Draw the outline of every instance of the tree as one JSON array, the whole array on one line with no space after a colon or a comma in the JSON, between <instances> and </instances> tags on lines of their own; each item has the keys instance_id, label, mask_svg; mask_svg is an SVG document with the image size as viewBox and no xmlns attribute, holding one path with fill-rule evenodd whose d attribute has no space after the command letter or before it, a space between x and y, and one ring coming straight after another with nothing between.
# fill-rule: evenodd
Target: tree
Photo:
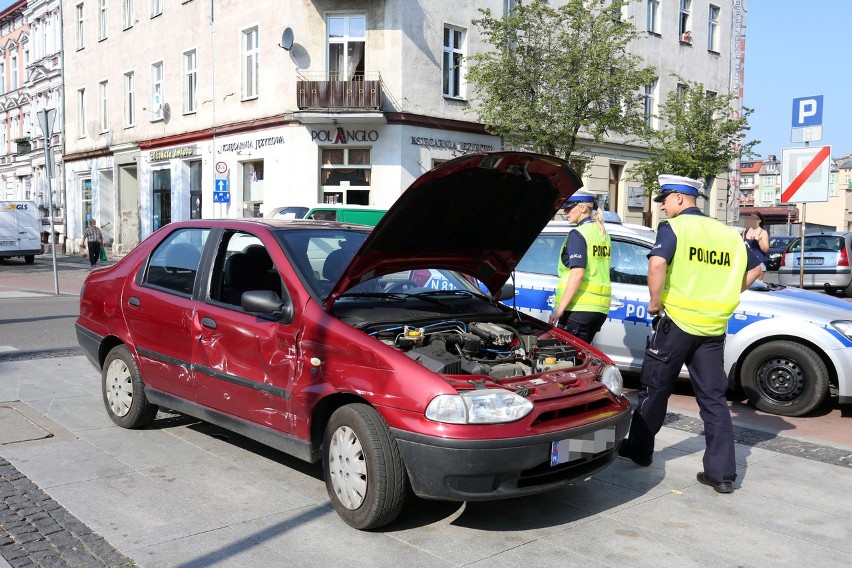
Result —
<instances>
[{"instance_id":1,"label":"tree","mask_svg":"<svg viewBox=\"0 0 852 568\"><path fill-rule=\"evenodd\" d=\"M627 52L627 45L639 36L634 26L620 17L625 0L568 0L557 9L540 0L518 1L510 14L495 18L489 9L480 9L481 17L473 22L482 32L484 39L493 49L470 56L467 81L477 87L477 116L490 133L504 137L509 145L570 158L583 150L579 143L584 139L600 142L607 134L634 135L644 127L642 87L654 79L655 71L651 68L641 69L642 59Z\"/></svg>"},{"instance_id":2,"label":"tree","mask_svg":"<svg viewBox=\"0 0 852 568\"><path fill-rule=\"evenodd\" d=\"M678 76L681 86L677 91L670 92L660 110L659 118L664 127L658 130L648 129L646 139L651 155L629 170L651 192L659 190L657 178L660 174L680 175L703 181L709 185L710 180L720 174L731 171L734 160L743 156L752 156L754 147L759 141L744 142L745 134L749 129L748 118L754 110L744 107L736 112L730 104L736 99L735 94L720 95L706 91L702 83L685 81Z\"/></svg>"}]
</instances>

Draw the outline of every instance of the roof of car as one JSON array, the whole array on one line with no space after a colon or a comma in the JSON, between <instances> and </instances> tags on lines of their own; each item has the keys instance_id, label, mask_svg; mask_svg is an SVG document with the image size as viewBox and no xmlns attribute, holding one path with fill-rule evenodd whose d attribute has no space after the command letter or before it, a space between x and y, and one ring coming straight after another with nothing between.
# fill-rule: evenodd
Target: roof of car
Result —
<instances>
[{"instance_id":1,"label":"roof of car","mask_svg":"<svg viewBox=\"0 0 852 568\"><path fill-rule=\"evenodd\" d=\"M656 233L654 229L642 225L627 223L615 223L605 222L604 225L607 231L611 234L626 236L640 236L645 239L649 238L653 239ZM556 233L566 234L577 225L566 221L558 220L556 221L551 221L542 232L551 234Z\"/></svg>"}]
</instances>

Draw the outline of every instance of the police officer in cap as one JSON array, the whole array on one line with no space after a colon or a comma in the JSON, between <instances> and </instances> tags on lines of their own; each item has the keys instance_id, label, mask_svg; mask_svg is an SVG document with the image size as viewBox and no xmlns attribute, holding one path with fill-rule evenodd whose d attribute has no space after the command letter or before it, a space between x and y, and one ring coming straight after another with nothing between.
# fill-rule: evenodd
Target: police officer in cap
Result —
<instances>
[{"instance_id":1,"label":"police officer in cap","mask_svg":"<svg viewBox=\"0 0 852 568\"><path fill-rule=\"evenodd\" d=\"M661 192L655 197L667 219L659 224L656 242L648 257L649 313L656 315L641 372L641 388L633 415L629 435L619 447L618 454L644 467L652 463L655 436L663 424L668 401L683 363L687 366L704 426L706 449L703 459L704 470L697 475L698 482L713 487L718 493L731 493L736 476L732 422L725 395L729 383L723 364L725 334L728 320L739 303L740 294L762 274L760 262L749 250L738 233L715 219L706 216L695 206L704 184L691 178L661 174L659 181Z\"/></svg>"},{"instance_id":2,"label":"police officer in cap","mask_svg":"<svg viewBox=\"0 0 852 568\"><path fill-rule=\"evenodd\" d=\"M611 242L603 223L603 213L595 206L595 194L581 189L574 193L564 205L568 220L578 226L569 232L561 250L558 265L559 280L555 298L556 304L549 318L550 325L556 325L590 344L608 316L611 298L610 281L610 264Z\"/></svg>"}]
</instances>

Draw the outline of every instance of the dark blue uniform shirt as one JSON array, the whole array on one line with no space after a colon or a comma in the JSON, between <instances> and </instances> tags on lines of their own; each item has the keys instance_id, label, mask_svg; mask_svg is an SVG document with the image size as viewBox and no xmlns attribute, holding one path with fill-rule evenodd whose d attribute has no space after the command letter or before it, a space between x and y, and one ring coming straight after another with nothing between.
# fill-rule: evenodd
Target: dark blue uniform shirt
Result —
<instances>
[{"instance_id":1,"label":"dark blue uniform shirt","mask_svg":"<svg viewBox=\"0 0 852 568\"><path fill-rule=\"evenodd\" d=\"M569 233L567 239L567 244L562 252L561 260L564 265L569 268L586 268L587 262L587 243L581 232L573 228ZM580 222L577 226L592 222L596 222L591 218L587 218Z\"/></svg>"}]
</instances>

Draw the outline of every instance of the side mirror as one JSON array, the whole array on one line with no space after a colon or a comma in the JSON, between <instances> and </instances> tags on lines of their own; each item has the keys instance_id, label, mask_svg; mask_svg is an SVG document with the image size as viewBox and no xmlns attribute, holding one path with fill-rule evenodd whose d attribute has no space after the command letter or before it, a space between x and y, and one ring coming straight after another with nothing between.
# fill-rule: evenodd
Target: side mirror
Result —
<instances>
[{"instance_id":1,"label":"side mirror","mask_svg":"<svg viewBox=\"0 0 852 568\"><path fill-rule=\"evenodd\" d=\"M510 282L506 282L503 286L498 292L495 296L495 299L499 301L507 300L513 298L516 294L514 285Z\"/></svg>"},{"instance_id":2,"label":"side mirror","mask_svg":"<svg viewBox=\"0 0 852 568\"><path fill-rule=\"evenodd\" d=\"M281 323L288 324L292 322L294 317L294 311L292 301L286 290L282 299L276 292L268 290L251 290L243 293L241 297L241 307L244 311L259 314L262 316L270 316Z\"/></svg>"}]
</instances>

